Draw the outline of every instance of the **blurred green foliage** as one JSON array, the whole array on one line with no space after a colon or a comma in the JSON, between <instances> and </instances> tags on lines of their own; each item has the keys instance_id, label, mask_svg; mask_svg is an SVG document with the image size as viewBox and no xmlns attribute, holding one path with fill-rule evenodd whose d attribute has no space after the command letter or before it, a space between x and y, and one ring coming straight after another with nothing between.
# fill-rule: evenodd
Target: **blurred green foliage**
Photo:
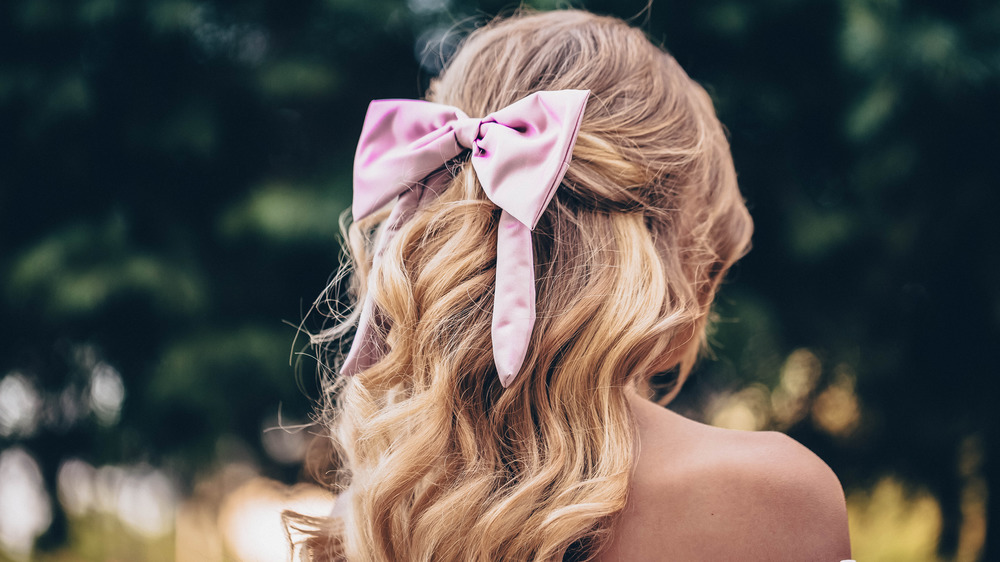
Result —
<instances>
[{"instance_id":1,"label":"blurred green foliage","mask_svg":"<svg viewBox=\"0 0 1000 562\"><path fill-rule=\"evenodd\" d=\"M423 0L186 1L182 0L11 0L0 4L0 313L0 378L17 372L38 391L36 417L0 416L0 449L19 444L34 455L51 492L60 462L73 456L94 464L146 462L167 468L184 484L219 459L219 440L243 441L268 475L289 481L299 478L300 465L268 457L260 440L261 423L280 409L289 419L306 420L316 391L309 360L298 374L290 364L295 329L338 262L338 219L350 202L350 166L365 107L372 98L418 97L464 31L513 5L497 1ZM664 44L712 95L731 139L741 183L756 221L755 249L736 269L719 302L721 320L712 336L718 360L705 362L675 407L701 416L713 396L748 388L779 389L791 352L808 348L820 365L806 400L819 400L824 388L855 388L861 408L858 428L838 434L806 414L783 428L829 461L849 489L871 485L887 473L929 490L940 504L943 524L938 550L947 558L959 548L963 494L973 480L1000 491L1000 420L995 413L996 350L1000 339L1000 275L997 256L1000 4L980 1L826 0L717 0L653 3L596 0L572 4L631 19ZM117 417L103 416L93 390L99 365L111 365L125 388ZM987 503L985 560L1000 559L1000 500ZM53 523L38 545L53 550L67 540L66 517L55 502ZM970 443L978 444L980 464L963 463ZM540 9L564 4L539 0Z\"/></svg>"}]
</instances>

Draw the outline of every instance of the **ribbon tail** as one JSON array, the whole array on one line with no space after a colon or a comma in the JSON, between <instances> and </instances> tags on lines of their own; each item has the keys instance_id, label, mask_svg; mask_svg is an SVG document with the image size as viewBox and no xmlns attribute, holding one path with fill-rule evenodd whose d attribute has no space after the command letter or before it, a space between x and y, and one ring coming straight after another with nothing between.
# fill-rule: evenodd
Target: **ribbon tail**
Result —
<instances>
[{"instance_id":1,"label":"ribbon tail","mask_svg":"<svg viewBox=\"0 0 1000 562\"><path fill-rule=\"evenodd\" d=\"M382 343L377 337L373 325L375 310L375 304L372 290L382 255L387 245L395 236L400 227L407 221L419 204L424 192L424 187L415 187L400 195L386 222L386 226L378 237L374 250L373 265L369 276L368 289L362 306L358 325L352 345L340 369L343 375L352 376L374 365L383 354Z\"/></svg>"},{"instance_id":2,"label":"ribbon tail","mask_svg":"<svg viewBox=\"0 0 1000 562\"><path fill-rule=\"evenodd\" d=\"M374 299L369 289L362 307L358 325L352 345L341 367L341 373L348 376L352 376L366 369L376 362L379 355L372 328L372 316L374 308Z\"/></svg>"},{"instance_id":3,"label":"ribbon tail","mask_svg":"<svg viewBox=\"0 0 1000 562\"><path fill-rule=\"evenodd\" d=\"M507 388L519 372L525 359L536 317L533 255L530 229L504 210L500 218L498 230L495 298L492 323L492 341L495 364L502 386Z\"/></svg>"}]
</instances>

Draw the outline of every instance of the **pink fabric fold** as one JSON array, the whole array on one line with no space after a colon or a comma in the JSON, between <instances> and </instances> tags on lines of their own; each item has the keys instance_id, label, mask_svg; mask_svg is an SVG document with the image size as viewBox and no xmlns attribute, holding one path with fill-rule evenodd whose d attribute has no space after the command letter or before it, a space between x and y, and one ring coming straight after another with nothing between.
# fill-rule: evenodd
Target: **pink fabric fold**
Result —
<instances>
[{"instance_id":1,"label":"pink fabric fold","mask_svg":"<svg viewBox=\"0 0 1000 562\"><path fill-rule=\"evenodd\" d=\"M425 178L468 149L474 170L488 198L503 210L498 228L496 289L492 325L492 338L494 359L502 385L507 388L523 366L535 320L535 288L531 233L566 173L589 94L586 90L539 91L481 119L471 118L455 107L417 100L376 100L370 104L355 157L353 216L357 221L399 198L376 244L372 275L376 273L382 249L417 207L427 186ZM373 329L375 303L370 289L363 304L356 336L341 371L349 376L373 365L382 352Z\"/></svg>"}]
</instances>

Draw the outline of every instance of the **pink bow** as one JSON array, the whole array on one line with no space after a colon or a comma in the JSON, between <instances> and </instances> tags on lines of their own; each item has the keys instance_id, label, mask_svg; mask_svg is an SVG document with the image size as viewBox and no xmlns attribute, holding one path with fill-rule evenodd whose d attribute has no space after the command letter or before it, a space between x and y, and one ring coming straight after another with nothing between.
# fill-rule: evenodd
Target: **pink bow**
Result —
<instances>
[{"instance_id":1,"label":"pink bow","mask_svg":"<svg viewBox=\"0 0 1000 562\"><path fill-rule=\"evenodd\" d=\"M356 221L374 212L394 198L399 198L376 245L373 272L387 243L418 206L426 191L432 191L445 181L441 176L427 177L470 148L473 167L488 198L502 210L498 230L495 298L492 325L493 355L502 386L507 387L523 365L535 320L535 290L531 232L565 175L590 91L583 90L538 91L482 119L471 118L457 108L418 100L375 100L369 106L355 158L353 216ZM363 306L355 339L341 370L347 376L373 365L380 353L371 335L371 324L374 305L370 290Z\"/></svg>"}]
</instances>

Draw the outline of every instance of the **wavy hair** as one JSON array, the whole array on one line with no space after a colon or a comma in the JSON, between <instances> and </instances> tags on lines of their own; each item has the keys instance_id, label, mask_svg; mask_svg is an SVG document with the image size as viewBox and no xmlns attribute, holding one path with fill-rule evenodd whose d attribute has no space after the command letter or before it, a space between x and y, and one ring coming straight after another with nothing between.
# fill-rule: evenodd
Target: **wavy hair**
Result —
<instances>
[{"instance_id":1,"label":"wavy hair","mask_svg":"<svg viewBox=\"0 0 1000 562\"><path fill-rule=\"evenodd\" d=\"M724 273L748 248L752 224L740 194L726 137L708 96L668 54L620 20L577 11L520 14L490 23L470 34L427 94L428 100L458 107L471 116L483 116L539 90L586 89L592 90L566 177L533 233L538 316L523 369L508 389L501 388L493 362L490 333L499 209L487 199L466 157L449 164L450 184L436 199L420 208L391 241L369 283L373 235L388 212L353 223L347 233L352 272L341 271L358 303L370 291L382 320L378 327L387 345L383 359L354 377L329 376L321 417L342 465L339 486L349 490L342 516L307 521L315 531L305 546L314 560L582 560L594 557L608 538L615 518L625 507L638 442L625 391L659 373L677 372L674 394L691 369L702 346L711 303ZM335 372L343 340L358 317L356 313L313 337Z\"/></svg>"}]
</instances>

